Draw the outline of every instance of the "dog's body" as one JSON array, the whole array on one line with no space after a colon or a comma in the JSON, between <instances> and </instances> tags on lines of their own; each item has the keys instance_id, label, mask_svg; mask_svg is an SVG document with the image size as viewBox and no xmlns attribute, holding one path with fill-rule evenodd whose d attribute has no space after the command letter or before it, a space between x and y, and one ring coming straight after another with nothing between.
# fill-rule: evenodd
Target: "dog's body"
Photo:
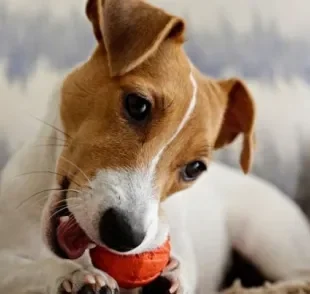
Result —
<instances>
[{"instance_id":1,"label":"dog's body","mask_svg":"<svg viewBox=\"0 0 310 294\"><path fill-rule=\"evenodd\" d=\"M202 176L194 186L171 197L162 204L169 221L173 248L173 252L180 260L183 272L182 281L187 293L213 293L218 289L229 261L229 251L231 247L237 248L255 264L271 279L289 279L309 268L310 254L308 247L310 240L308 225L299 209L277 190L251 176L244 177L241 173L214 162L206 176ZM38 174L39 171L54 171L57 157L62 147L56 145L63 135L48 125L44 125L37 137L32 142L28 142L10 161L2 175L0 226L1 241L0 260L1 293L57 293L52 290L53 283L60 281L74 270L75 265L71 262L59 260L53 256L42 241L40 232L42 210L47 200L46 193L34 195L39 191L43 191L56 187L52 174ZM51 105L51 116L46 121L57 124L53 119L55 107ZM27 176L23 173L35 171ZM85 264L83 260L76 264Z\"/></svg>"},{"instance_id":2,"label":"dog's body","mask_svg":"<svg viewBox=\"0 0 310 294\"><path fill-rule=\"evenodd\" d=\"M310 234L307 222L298 208L278 191L257 179L246 177L224 166L209 163L212 151L230 143L240 134L244 136L240 162L244 172L248 172L252 161L255 109L250 94L244 84L237 79L218 81L205 78L189 61L182 48L184 25L183 21L139 0L124 1L120 0L88 0L87 14L93 25L95 35L99 44L91 58L68 75L51 101L41 130L34 140L26 144L10 161L2 174L0 206L0 292L13 294L40 293L60 294L64 291L76 293L110 293L116 291L117 284L110 276L93 268L87 250L93 246L104 246L123 254L139 253L160 246L170 230L172 245L171 262L161 276L170 282L169 290L174 293L211 293L217 291L229 258L229 249L233 247L253 262L269 279L290 279L307 272L310 267ZM77 231L79 246L69 240L72 235L72 225ZM145 27L140 25L143 20L150 23ZM201 175L207 168L210 164L208 173Z\"/></svg>"},{"instance_id":3,"label":"dog's body","mask_svg":"<svg viewBox=\"0 0 310 294\"><path fill-rule=\"evenodd\" d=\"M182 279L188 293L214 293L218 288L229 260L229 250L233 246L246 255L272 279L290 279L310 266L310 254L308 248L310 238L308 226L299 209L278 191L258 179L244 176L236 171L224 166L214 163L207 174L200 179L193 187L178 193L165 201L163 205L169 220L174 254L180 258L184 272ZM44 125L35 139L27 143L11 160L2 174L0 226L1 242L0 260L1 264L0 273L1 280L0 287L1 293L53 293L50 287L70 273L75 267L69 262L55 259L42 241L40 232L42 210L47 200L46 192L29 198L38 192L53 188L55 184L52 174L39 174L35 172L55 170L56 159L60 151L59 140L63 135L48 125ZM46 121L58 126L57 115L53 110L58 100L54 98L50 106L51 112ZM239 234L232 237L229 232ZM28 175L23 174L34 171Z\"/></svg>"}]
</instances>

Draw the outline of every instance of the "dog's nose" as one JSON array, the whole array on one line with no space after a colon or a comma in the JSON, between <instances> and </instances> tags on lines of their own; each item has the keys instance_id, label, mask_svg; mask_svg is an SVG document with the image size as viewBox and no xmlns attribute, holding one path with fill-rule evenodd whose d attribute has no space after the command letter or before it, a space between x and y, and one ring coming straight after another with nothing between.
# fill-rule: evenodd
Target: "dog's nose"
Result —
<instances>
[{"instance_id":1,"label":"dog's nose","mask_svg":"<svg viewBox=\"0 0 310 294\"><path fill-rule=\"evenodd\" d=\"M143 230L139 230L136 226L134 228L126 215L118 210L111 208L105 212L100 221L99 228L100 232L100 236L103 243L111 249L121 252L126 252L131 250L139 246L142 242L146 234Z\"/></svg>"}]
</instances>

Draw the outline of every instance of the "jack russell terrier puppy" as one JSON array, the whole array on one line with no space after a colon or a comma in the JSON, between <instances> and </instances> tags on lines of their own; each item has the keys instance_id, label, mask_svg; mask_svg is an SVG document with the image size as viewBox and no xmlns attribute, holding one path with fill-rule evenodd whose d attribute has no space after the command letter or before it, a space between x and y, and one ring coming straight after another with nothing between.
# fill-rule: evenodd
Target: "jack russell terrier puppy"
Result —
<instances>
[{"instance_id":1,"label":"jack russell terrier puppy","mask_svg":"<svg viewBox=\"0 0 310 294\"><path fill-rule=\"evenodd\" d=\"M166 289L159 289L157 281L137 291L144 293L201 293L215 293L220 285L229 257L230 247L235 249L259 268L269 280L292 279L305 276L310 271L310 234L308 224L301 212L291 201L274 188L259 180L210 161L213 151L232 142L239 135L244 136L240 162L244 173L249 171L253 156L255 109L250 93L242 81L237 79L213 80L200 73L189 60L183 49L185 24L183 20L140 0L88 0L86 11L98 43L89 60L73 70L64 80L50 102L47 115L36 138L24 145L9 162L2 174L0 206L0 293L20 294L101 293L125 293L111 277L93 267L89 257L89 248L99 245L124 254L138 253L156 247L162 243L169 227L172 244L171 262L160 278L167 282ZM60 238L58 232L60 223L68 226L66 237Z\"/></svg>"}]
</instances>

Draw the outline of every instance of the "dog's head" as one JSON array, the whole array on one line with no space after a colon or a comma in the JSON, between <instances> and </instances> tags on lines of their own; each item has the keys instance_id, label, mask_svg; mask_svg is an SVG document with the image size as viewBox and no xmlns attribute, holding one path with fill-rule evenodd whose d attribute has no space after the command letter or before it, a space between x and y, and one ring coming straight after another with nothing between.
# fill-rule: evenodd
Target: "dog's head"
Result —
<instances>
[{"instance_id":1,"label":"dog's head","mask_svg":"<svg viewBox=\"0 0 310 294\"><path fill-rule=\"evenodd\" d=\"M68 75L62 86L60 110L63 131L67 134L66 143L58 162L58 173L66 176L59 176L58 181L67 192L58 197L51 197L48 211L52 212L63 199L68 207L60 214L62 222L53 229L49 223L48 243L53 250L60 255L74 258L79 256L89 241L123 253L144 250L150 240L157 238L161 229L159 202L176 192L191 186L200 175L207 170L212 151L232 142L239 134L243 134L243 148L241 152L240 163L245 173L251 166L253 147L254 105L248 90L242 81L235 79L217 81L204 76L192 65L183 49L185 24L183 20L140 0L88 0L86 11L94 32L98 45L89 60ZM63 227L68 226L68 213L74 219L73 227L87 233L87 239L80 237L76 244L80 242L79 248L75 248L67 239L74 238Z\"/></svg>"}]
</instances>

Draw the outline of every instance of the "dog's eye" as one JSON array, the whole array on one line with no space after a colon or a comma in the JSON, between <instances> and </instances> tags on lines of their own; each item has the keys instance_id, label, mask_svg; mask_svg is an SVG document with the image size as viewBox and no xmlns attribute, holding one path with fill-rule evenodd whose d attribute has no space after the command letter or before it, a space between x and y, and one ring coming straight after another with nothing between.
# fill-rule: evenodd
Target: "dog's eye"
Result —
<instances>
[{"instance_id":1,"label":"dog's eye","mask_svg":"<svg viewBox=\"0 0 310 294\"><path fill-rule=\"evenodd\" d=\"M181 174L183 180L186 181L192 181L198 178L203 172L207 170L207 166L201 161L192 161L183 168Z\"/></svg>"},{"instance_id":2,"label":"dog's eye","mask_svg":"<svg viewBox=\"0 0 310 294\"><path fill-rule=\"evenodd\" d=\"M147 119L151 111L152 106L150 101L148 100L144 97L138 94L132 93L126 95L124 101L124 106L128 116L132 119L138 122L141 122Z\"/></svg>"}]
</instances>

